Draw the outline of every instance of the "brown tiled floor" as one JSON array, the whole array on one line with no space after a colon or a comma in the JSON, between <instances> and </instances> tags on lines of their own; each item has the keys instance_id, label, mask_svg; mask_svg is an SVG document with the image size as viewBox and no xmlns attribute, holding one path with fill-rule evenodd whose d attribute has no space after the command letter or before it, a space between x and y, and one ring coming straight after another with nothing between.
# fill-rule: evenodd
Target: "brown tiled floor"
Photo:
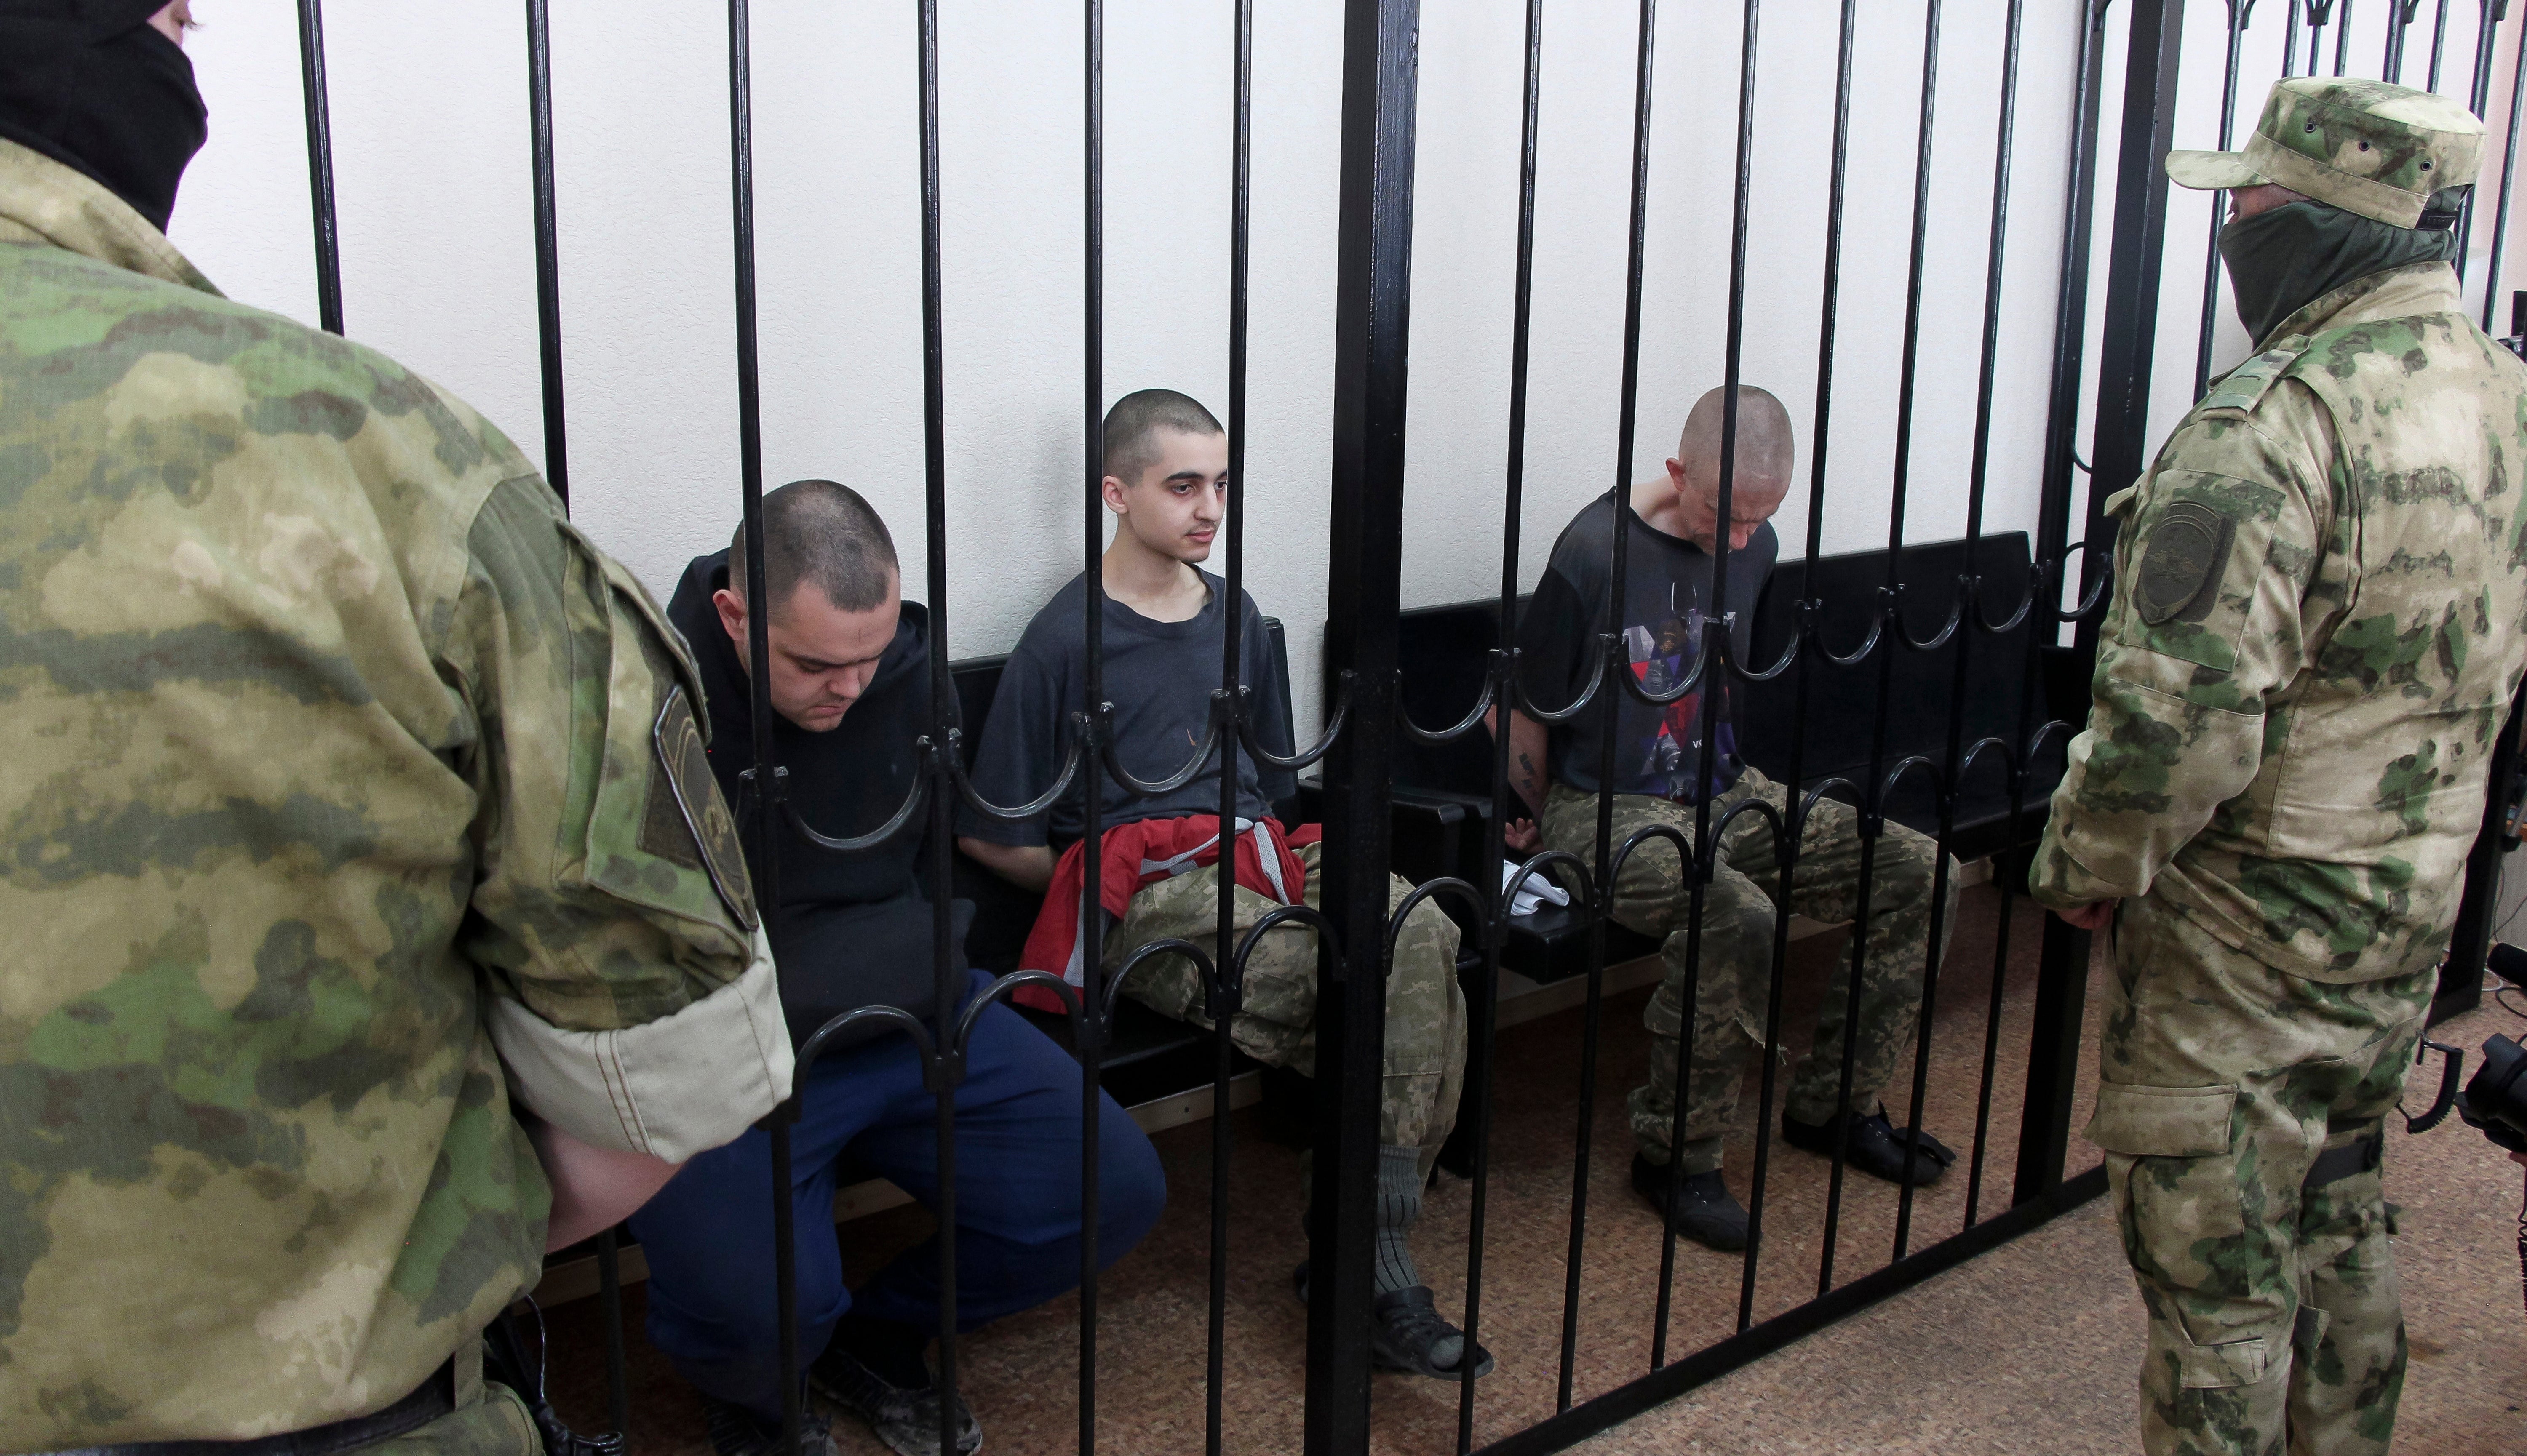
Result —
<instances>
[{"instance_id":1,"label":"brown tiled floor","mask_svg":"<svg viewBox=\"0 0 2527 1456\"><path fill-rule=\"evenodd\" d=\"M2095 1205L1607 1434L1588 1450L1628 1451L2113 1451L2130 1449L2130 1380L2139 1348L2138 1304L2101 1205ZM2515 1171L2459 1129L2395 1150L2393 1193L2413 1210L2403 1245L2417 1359L2404 1428L2408 1449L2511 1451L2526 1369L2507 1226ZM1482 1336L1501 1366L1478 1385L1475 1442L1496 1439L1553 1412L1566 1273L1581 1018L1572 1013L1504 1031L1486 1236ZM1172 1195L1158 1230L1101 1280L1099 1425L1103 1451L1198 1452L1203 1441L1210 1132L1200 1125L1160 1134ZM1254 1112L1237 1118L1224 1405L1230 1451L1297 1450L1304 1321L1286 1279L1301 1253L1294 1153L1264 1139ZM1630 1191L1623 1095L1640 1079L1647 1048L1636 991L1605 1006L1573 1383L1582 1400L1648 1370L1661 1243L1655 1219ZM1071 1296L964 1340L965 1384L995 1453L1075 1450L1078 1303ZM1994 892L1973 889L1939 989L1925 1124L1970 1159L1991 979ZM1753 1302L1759 1321L1807 1299L1817 1284L1827 1180L1824 1160L1780 1148L1768 1182L1768 1237ZM2006 1201L2024 1072L2037 923L2021 908L2005 980L1983 1214ZM630 1291L637 1456L689 1456L705 1450L691 1396L639 1338L640 1288ZM1670 1358L1723 1337L1735 1327L1742 1261L1678 1244ZM1455 1449L1455 1387L1388 1375L1374 1383L1376 1450L1439 1454ZM586 1428L603 1424L595 1300L554 1311L556 1403ZM1444 1311L1463 1309L1470 1185L1442 1175L1415 1243ZM1897 1201L1884 1183L1847 1183L1833 1267L1839 1283L1883 1263L1891 1253ZM1832 933L1794 945L1785 996L1794 1048L1844 936ZM845 1255L865 1270L921 1235L925 1214L905 1208L847 1227ZM1913 1248L1962 1228L1969 1180L1963 1164L1914 1203ZM1752 1075L1728 1161L1741 1197L1749 1191L1756 1086ZM2449 1029L2470 1043L2511 1018L2490 1010ZM845 1451L880 1451L862 1431L845 1431ZM1910 1068L1889 1099L1901 1120ZM2074 1167L2093 1162L2093 1150L2074 1141Z\"/></svg>"}]
</instances>

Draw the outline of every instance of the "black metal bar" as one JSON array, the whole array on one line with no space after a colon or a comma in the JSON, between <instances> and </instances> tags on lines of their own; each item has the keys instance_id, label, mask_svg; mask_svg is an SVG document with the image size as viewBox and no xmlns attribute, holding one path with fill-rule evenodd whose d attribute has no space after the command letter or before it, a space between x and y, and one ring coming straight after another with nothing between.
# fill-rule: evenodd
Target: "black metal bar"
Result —
<instances>
[{"instance_id":1,"label":"black metal bar","mask_svg":"<svg viewBox=\"0 0 2527 1456\"><path fill-rule=\"evenodd\" d=\"M1469 1056L1460 1118L1470 1112L1473 1153L1464 1319L1465 1346L1470 1353L1479 1345L1497 1029L1497 990L1512 894L1498 871L1506 856L1506 828L1511 815L1512 712L1516 702L1517 633L1531 316L1543 0L1527 0L1524 36L1522 110L1506 458L1504 472L1498 651L1493 655L1491 694L1495 706L1490 815L1482 828L1482 872L1475 880L1488 898L1479 979L1470 1008ZM1462 1361L1456 1449L1462 1455L1471 1450L1476 1361ZM1542 805L1528 808L1540 825Z\"/></svg>"},{"instance_id":2,"label":"black metal bar","mask_svg":"<svg viewBox=\"0 0 2527 1456\"><path fill-rule=\"evenodd\" d=\"M2183 0L2132 0L2117 186L2091 455L2092 470L2083 539L2094 542L2112 538L2103 508L2107 496L2138 479L2148 458L2148 420L2168 202L2163 158L2171 146L2178 90L2183 19ZM2086 620L2078 625L2077 642L2084 655L2093 649L2095 623ZM2099 569L2092 555L2083 561L2083 587Z\"/></svg>"},{"instance_id":3,"label":"black metal bar","mask_svg":"<svg viewBox=\"0 0 2527 1456\"><path fill-rule=\"evenodd\" d=\"M1842 0L1838 25L1834 119L1831 146L1818 352L1818 370L1804 560L1814 563L1822 554L1821 534L1825 511L1847 182L1852 85L1856 55L1857 0ZM1748 1240L1741 1268L1736 1329L1741 1335L1750 1329L1761 1255L1779 1076L1779 1055L1787 947L1786 926L1803 840L1804 817L1790 814L1781 842L1776 929L1769 973L1754 1156L1748 1204ZM1812 666L1819 652L1811 630L1802 625L1793 671L1793 722L1802 727L1791 741L1786 771L1785 806L1795 808L1804 776L1805 726L1809 712ZM1814 623L1819 602L1804 599L1798 604L1807 624Z\"/></svg>"},{"instance_id":4,"label":"black metal bar","mask_svg":"<svg viewBox=\"0 0 2527 1456\"><path fill-rule=\"evenodd\" d=\"M1918 1147L1925 1103L1943 940L1949 838L1967 766L1962 735L1977 629L1984 626L1977 562L1988 477L1990 429L1996 376L2024 0L2010 0L2006 18L1986 281L1986 299L1978 381L1977 412L1969 484L1966 579L1959 583L1960 603L1967 620L1957 637L1945 747L1946 780L1940 791L1941 808L1923 997L1917 1017L1917 1044L1907 1128L1907 1145ZM1908 1251L1916 1189L1908 1178L1900 1188L1892 1258L1902 1260ZM1978 1096L1986 1102L1991 1094L1992 1070L1984 1069ZM2006 962L1995 967L1995 990Z\"/></svg>"},{"instance_id":5,"label":"black metal bar","mask_svg":"<svg viewBox=\"0 0 2527 1456\"><path fill-rule=\"evenodd\" d=\"M2341 8L2336 32L2336 51L2334 74L2339 77L2346 74L2347 60L2351 14L2353 0L2338 0Z\"/></svg>"},{"instance_id":6,"label":"black metal bar","mask_svg":"<svg viewBox=\"0 0 2527 1456\"><path fill-rule=\"evenodd\" d=\"M1369 1409L1368 1351L1383 1030L1391 770L1396 709L1417 75L1418 0L1348 0L1345 7L1328 617L1324 641L1327 666L1353 674L1355 715L1326 756L1322 911L1339 940L1319 980L1317 1060L1313 1112L1314 1181L1308 1219L1311 1267L1304 1448L1312 1456L1367 1450Z\"/></svg>"},{"instance_id":7,"label":"black metal bar","mask_svg":"<svg viewBox=\"0 0 2527 1456\"><path fill-rule=\"evenodd\" d=\"M2281 76L2288 79L2295 74L2295 50L2300 0L2284 0L2284 32ZM2448 0L2440 0L2443 13Z\"/></svg>"},{"instance_id":8,"label":"black metal bar","mask_svg":"<svg viewBox=\"0 0 2527 1456\"><path fill-rule=\"evenodd\" d=\"M1235 755L1240 749L1244 700L1241 694L1244 610L1242 503L1248 414L1249 284L1250 270L1253 0L1235 0L1233 36L1232 165L1227 426L1229 490L1225 506L1226 556L1222 677L1223 708L1231 715L1221 732L1217 831L1220 836L1214 956L1220 968L1207 1007L1213 1024L1210 1272L1206 1421L1207 1456L1220 1456L1224 1442L1225 1313L1227 1304L1229 1167L1232 1151L1229 1100L1233 1062L1232 1023L1242 994L1242 978L1225 974L1235 931L1235 852L1231 838L1237 811Z\"/></svg>"},{"instance_id":9,"label":"black metal bar","mask_svg":"<svg viewBox=\"0 0 2527 1456\"><path fill-rule=\"evenodd\" d=\"M2501 294L2507 223L2510 211L2522 108L2527 108L2527 24L2521 24L2513 67L2513 83L2493 229L2493 240L2488 262L2481 323L2486 333L2493 331L2496 304Z\"/></svg>"},{"instance_id":10,"label":"black metal bar","mask_svg":"<svg viewBox=\"0 0 2527 1456\"><path fill-rule=\"evenodd\" d=\"M2480 0L2480 18L2472 63L2468 107L2479 120L2488 115L2494 54L2493 46L2499 24L2505 14L2507 0ZM2467 275L2472 253L2475 190L2468 189L2455 228L2459 242L2454 267L2461 288Z\"/></svg>"},{"instance_id":11,"label":"black metal bar","mask_svg":"<svg viewBox=\"0 0 2527 1456\"><path fill-rule=\"evenodd\" d=\"M2106 1189L2101 1168L2065 1181L2059 1188L1872 1273L1753 1328L1482 1448L1475 1456L1546 1456L1612 1428L2007 1242L2098 1196Z\"/></svg>"},{"instance_id":12,"label":"black metal bar","mask_svg":"<svg viewBox=\"0 0 2527 1456\"><path fill-rule=\"evenodd\" d=\"M335 173L332 150L321 0L298 0L297 8L305 122L308 147L319 314L322 329L338 335L343 331Z\"/></svg>"},{"instance_id":13,"label":"black metal bar","mask_svg":"<svg viewBox=\"0 0 2527 1456\"><path fill-rule=\"evenodd\" d=\"M2322 32L2331 18L2334 0L2307 0L2309 11L2308 48L2305 75L2313 77L2319 74Z\"/></svg>"},{"instance_id":14,"label":"black metal bar","mask_svg":"<svg viewBox=\"0 0 2527 1456\"><path fill-rule=\"evenodd\" d=\"M1094 744L1102 749L1109 740L1104 693L1102 548L1105 523L1103 451L1103 0L1083 0L1083 511L1086 708ZM1083 1208L1081 1233L1078 1450L1084 1456L1095 1450L1100 1126L1098 1091L1108 1021L1102 954L1081 955L1083 1014L1074 1018L1074 1047L1080 1058L1083 1078ZM1091 777L1083 782L1081 925L1083 945L1102 946L1102 786L1093 776L1099 760L1090 760ZM940 1450L954 1450L953 1414L942 1408ZM941 911L944 928L948 911L944 895ZM944 857L941 883L948 883Z\"/></svg>"},{"instance_id":15,"label":"black metal bar","mask_svg":"<svg viewBox=\"0 0 2527 1456\"><path fill-rule=\"evenodd\" d=\"M557 213L549 61L548 0L526 0L530 84L531 156L533 168L539 330L544 433L545 478L567 508L569 497L557 250Z\"/></svg>"},{"instance_id":16,"label":"black metal bar","mask_svg":"<svg viewBox=\"0 0 2527 1456\"><path fill-rule=\"evenodd\" d=\"M1935 114L1937 61L1941 12L1939 0L1926 4L1913 214L1909 252L1906 308L1900 349L1886 573L1881 595L1883 622L1898 634L1904 631L1900 613L1901 560L1919 373L1919 345ZM1861 841L1836 1100L1838 1116L1851 1113L1867 942L1878 842L1882 835L1885 740L1898 641L1881 644L1866 795L1861 811ZM1818 1294L1831 1292L1842 1195L1847 1178L1847 1139L1834 1140L1820 1249Z\"/></svg>"},{"instance_id":17,"label":"black metal bar","mask_svg":"<svg viewBox=\"0 0 2527 1456\"><path fill-rule=\"evenodd\" d=\"M2049 914L2043 920L2036 1004L2012 1203L2018 1205L2050 1193L2063 1183L2071 1134L2070 1120L2080 1064L2081 1030L2087 997L2091 935Z\"/></svg>"},{"instance_id":18,"label":"black metal bar","mask_svg":"<svg viewBox=\"0 0 2527 1456\"><path fill-rule=\"evenodd\" d=\"M2225 221L2222 204L2225 192L2210 193L2210 219L2205 249L2205 269L2193 394L2198 399L2207 391L2222 273L2218 239ZM2237 105L2243 36L2250 0L2228 0L2227 49L2219 133L2219 150L2226 151L2231 148Z\"/></svg>"},{"instance_id":19,"label":"black metal bar","mask_svg":"<svg viewBox=\"0 0 2527 1456\"><path fill-rule=\"evenodd\" d=\"M1611 631L1600 638L1598 668L1603 716L1592 897L1571 1213L1556 1410L1567 1410L1573 1402L1593 1133L1596 1078L1601 1034L1606 928L1612 909L1612 799L1621 694L1611 679L1624 670L1617 638ZM1636 84L1625 305L1608 595L1608 622L1620 625L1625 600L1631 461L1636 430L1639 333L1646 226L1646 192L1654 67L1656 0L1640 0L1636 48ZM1671 1165L1682 1124L1680 1104L1671 1134ZM1692 1012L1688 996L1682 1031L1689 1043Z\"/></svg>"},{"instance_id":20,"label":"black metal bar","mask_svg":"<svg viewBox=\"0 0 2527 1456\"><path fill-rule=\"evenodd\" d=\"M2382 78L2392 83L2399 83L2407 30L2417 13L2419 0L2389 0L2386 47L2382 65Z\"/></svg>"},{"instance_id":21,"label":"black metal bar","mask_svg":"<svg viewBox=\"0 0 2527 1456\"><path fill-rule=\"evenodd\" d=\"M2088 20L2081 34L2075 85L2072 141L2067 168L2063 244L2058 276L2049 399L2035 561L2040 564L2064 559L2071 541L2072 473L2077 465L2077 438L2082 407L2090 266L2094 231L2095 169L2100 123L2104 54L2103 29L2108 0L2085 0ZM2041 642L2048 633L2031 629L2031 638Z\"/></svg>"},{"instance_id":22,"label":"black metal bar","mask_svg":"<svg viewBox=\"0 0 2527 1456\"><path fill-rule=\"evenodd\" d=\"M2446 34L2449 5L2449 0L2437 0L2429 64L2425 88L2434 92L2438 91Z\"/></svg>"},{"instance_id":23,"label":"black metal bar","mask_svg":"<svg viewBox=\"0 0 2527 1456\"><path fill-rule=\"evenodd\" d=\"M737 359L742 527L747 547L748 662L768 664L768 597L761 511L763 487L751 171L749 0L728 0L735 339ZM783 1418L780 1451L799 1456L802 1417L796 1280L796 1247L790 1128L797 1115L798 1088L788 1102L765 1119L770 1140ZM784 783L777 760L768 672L749 672L752 749L755 768L750 879L757 903L768 917L779 903L779 822Z\"/></svg>"},{"instance_id":24,"label":"black metal bar","mask_svg":"<svg viewBox=\"0 0 2527 1456\"><path fill-rule=\"evenodd\" d=\"M627 1348L624 1336L618 1229L610 1226L596 1236L596 1255L600 1299L605 1325L605 1365L607 1377L607 1407L609 1427L629 1447L630 1436Z\"/></svg>"},{"instance_id":25,"label":"black metal bar","mask_svg":"<svg viewBox=\"0 0 2527 1456\"><path fill-rule=\"evenodd\" d=\"M1732 624L1725 611L1733 506L1734 463L1743 359L1744 306L1760 10L1759 0L1744 0L1732 203L1730 269L1725 345L1722 418L1711 591L1715 610L1705 616L1701 670L1719 690L1704 690L1699 705L1701 743L1719 743L1717 714L1733 662ZM1701 937L1708 883L1721 847L1712 828L1711 766L1695 762L1695 870L1689 880L1684 1010L1676 1045L1675 1099L1662 1220L1661 1264L1650 1360L1652 1371L1666 1365L1676 1250L1674 1217L1683 1179L1681 1145L1687 1124L1693 1037L1701 974ZM1776 855L1795 858L1795 848L1781 844L1777 832ZM1777 904L1777 929L1786 930L1786 918ZM1613 880L1604 883L1606 902L1613 904ZM1610 778L1600 787L1609 796L1616 787ZM1624 405L1629 409L1633 391L1627 384Z\"/></svg>"}]
</instances>

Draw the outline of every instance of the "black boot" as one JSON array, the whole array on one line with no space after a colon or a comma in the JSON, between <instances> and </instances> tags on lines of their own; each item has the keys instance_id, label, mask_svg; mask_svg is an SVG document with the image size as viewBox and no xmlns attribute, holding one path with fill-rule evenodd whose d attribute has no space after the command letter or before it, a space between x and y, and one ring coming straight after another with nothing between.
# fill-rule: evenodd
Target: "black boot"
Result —
<instances>
[{"instance_id":1,"label":"black boot","mask_svg":"<svg viewBox=\"0 0 2527 1456\"><path fill-rule=\"evenodd\" d=\"M1922 1186L1935 1182L1957 1155L1926 1130L1908 1148L1906 1131L1893 1128L1883 1109L1868 1117L1845 1116L1836 1124L1817 1125L1802 1124L1783 1115L1782 1137L1792 1146L1831 1158L1840 1133L1848 1166L1888 1181Z\"/></svg>"},{"instance_id":2,"label":"black boot","mask_svg":"<svg viewBox=\"0 0 2527 1456\"><path fill-rule=\"evenodd\" d=\"M1453 1381L1461 1378L1465 1333L1437 1313L1431 1290L1418 1285L1377 1295L1372 1303L1371 1351L1374 1368ZM1310 1298L1310 1266L1305 1260L1293 1272L1292 1286L1301 1304ZM1474 1377L1487 1376L1495 1367L1495 1359L1485 1347L1473 1345Z\"/></svg>"},{"instance_id":3,"label":"black boot","mask_svg":"<svg viewBox=\"0 0 2527 1456\"><path fill-rule=\"evenodd\" d=\"M868 1425L875 1437L902 1456L941 1456L940 1433L941 1394L935 1382L918 1388L902 1387L874 1372L848 1351L830 1346L810 1368L810 1387ZM955 1400L955 1454L971 1456L982 1446L979 1425L960 1391Z\"/></svg>"},{"instance_id":4,"label":"black boot","mask_svg":"<svg viewBox=\"0 0 2527 1456\"><path fill-rule=\"evenodd\" d=\"M1743 1251L1749 1236L1749 1214L1728 1189L1721 1171L1715 1170L1681 1177L1671 1222L1675 1233L1722 1252ZM1632 1185L1654 1210L1668 1210L1669 1166L1652 1163L1637 1152L1631 1168Z\"/></svg>"},{"instance_id":5,"label":"black boot","mask_svg":"<svg viewBox=\"0 0 2527 1456\"><path fill-rule=\"evenodd\" d=\"M700 1396L705 1432L715 1456L787 1456L780 1424L763 1420L742 1406L704 1394ZM800 1456L839 1456L826 1418L812 1411L801 1411Z\"/></svg>"}]
</instances>

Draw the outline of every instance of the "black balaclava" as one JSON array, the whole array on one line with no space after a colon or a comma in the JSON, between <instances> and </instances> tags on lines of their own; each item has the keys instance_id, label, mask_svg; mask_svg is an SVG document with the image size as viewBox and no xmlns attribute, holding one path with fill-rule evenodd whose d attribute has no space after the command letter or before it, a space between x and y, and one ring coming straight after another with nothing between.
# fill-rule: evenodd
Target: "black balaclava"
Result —
<instances>
[{"instance_id":1,"label":"black balaclava","mask_svg":"<svg viewBox=\"0 0 2527 1456\"><path fill-rule=\"evenodd\" d=\"M2218 241L2234 289L2240 319L2259 346L2277 326L2319 297L2366 276L2412 263L2453 259L2458 241L2450 226L2466 189L2450 187L2434 195L2418 228L2398 227L2315 201L2295 202L2223 226Z\"/></svg>"},{"instance_id":2,"label":"black balaclava","mask_svg":"<svg viewBox=\"0 0 2527 1456\"><path fill-rule=\"evenodd\" d=\"M72 166L107 187L163 232L169 223L182 172L206 138L206 111L184 49L147 23L168 0L0 0L0 135Z\"/></svg>"}]
</instances>

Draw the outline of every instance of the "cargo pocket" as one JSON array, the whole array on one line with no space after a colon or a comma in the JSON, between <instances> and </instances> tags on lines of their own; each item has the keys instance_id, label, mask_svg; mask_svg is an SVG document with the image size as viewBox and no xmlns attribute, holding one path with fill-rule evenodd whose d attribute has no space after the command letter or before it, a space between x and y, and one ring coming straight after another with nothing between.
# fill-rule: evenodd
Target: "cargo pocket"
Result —
<instances>
[{"instance_id":1,"label":"cargo pocket","mask_svg":"<svg viewBox=\"0 0 2527 1456\"><path fill-rule=\"evenodd\" d=\"M2193 1158L2227 1154L2232 1147L2234 1111L2238 1090L2236 1083L2192 1087L2171 1087L2106 1082L2099 1085L2095 1109L2085 1135L2105 1151L2136 1157Z\"/></svg>"}]
</instances>

